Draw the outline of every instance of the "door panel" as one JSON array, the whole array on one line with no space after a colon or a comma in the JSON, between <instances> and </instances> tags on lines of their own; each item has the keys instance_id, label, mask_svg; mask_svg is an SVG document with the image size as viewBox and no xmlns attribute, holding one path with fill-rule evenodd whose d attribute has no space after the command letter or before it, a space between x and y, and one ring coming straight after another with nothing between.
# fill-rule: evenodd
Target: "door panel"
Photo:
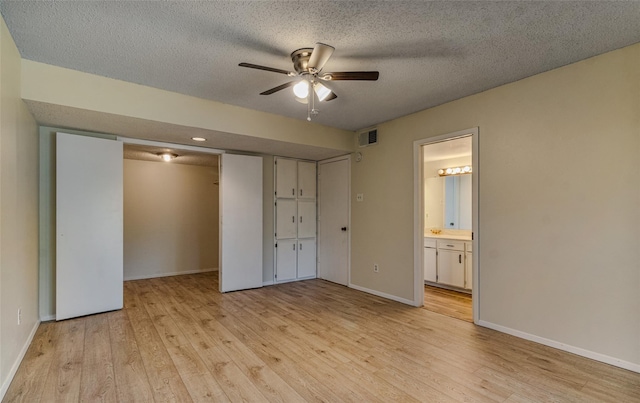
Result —
<instances>
[{"instance_id":1,"label":"door panel","mask_svg":"<svg viewBox=\"0 0 640 403\"><path fill-rule=\"evenodd\" d=\"M278 158L276 160L276 196L279 198L295 198L297 189L297 161L288 159Z\"/></svg>"},{"instance_id":2,"label":"door panel","mask_svg":"<svg viewBox=\"0 0 640 403\"><path fill-rule=\"evenodd\" d=\"M318 197L318 277L344 285L348 285L349 277L349 239L348 234L349 228L349 180L350 176L349 167L350 161L349 158L330 162L320 162L318 166L319 172L318 182L319 186Z\"/></svg>"},{"instance_id":3,"label":"door panel","mask_svg":"<svg viewBox=\"0 0 640 403\"><path fill-rule=\"evenodd\" d=\"M282 240L278 241L276 251L276 281L279 282L294 280L297 276L296 264L297 250L297 241L295 240Z\"/></svg>"},{"instance_id":4,"label":"door panel","mask_svg":"<svg viewBox=\"0 0 640 403\"><path fill-rule=\"evenodd\" d=\"M56 320L60 320L119 309L123 307L123 151L122 142L91 137L56 133Z\"/></svg>"},{"instance_id":5,"label":"door panel","mask_svg":"<svg viewBox=\"0 0 640 403\"><path fill-rule=\"evenodd\" d=\"M309 198L316 199L316 181L317 177L316 172L316 163L308 162L298 161L298 198Z\"/></svg>"},{"instance_id":6,"label":"door panel","mask_svg":"<svg viewBox=\"0 0 640 403\"><path fill-rule=\"evenodd\" d=\"M298 238L316 238L316 205L315 201L298 201Z\"/></svg>"},{"instance_id":7,"label":"door panel","mask_svg":"<svg viewBox=\"0 0 640 403\"><path fill-rule=\"evenodd\" d=\"M435 248L424 248L424 280L432 282L436 282L437 280L436 261L437 257Z\"/></svg>"},{"instance_id":8,"label":"door panel","mask_svg":"<svg viewBox=\"0 0 640 403\"><path fill-rule=\"evenodd\" d=\"M298 278L308 278L316 276L316 248L315 239L308 239L304 240L298 240Z\"/></svg>"},{"instance_id":9,"label":"door panel","mask_svg":"<svg viewBox=\"0 0 640 403\"><path fill-rule=\"evenodd\" d=\"M463 288L465 279L464 252L458 251L438 250L438 262L437 266L438 274L438 282L441 283L458 287Z\"/></svg>"},{"instance_id":10,"label":"door panel","mask_svg":"<svg viewBox=\"0 0 640 403\"><path fill-rule=\"evenodd\" d=\"M286 200L278 199L276 207L276 239L285 239L296 238L298 221L297 214L297 204L295 200Z\"/></svg>"},{"instance_id":11,"label":"door panel","mask_svg":"<svg viewBox=\"0 0 640 403\"><path fill-rule=\"evenodd\" d=\"M219 288L223 292L262 287L263 210L262 206L263 194L262 157L224 154L221 157L220 180L220 228L221 236L220 277Z\"/></svg>"}]
</instances>

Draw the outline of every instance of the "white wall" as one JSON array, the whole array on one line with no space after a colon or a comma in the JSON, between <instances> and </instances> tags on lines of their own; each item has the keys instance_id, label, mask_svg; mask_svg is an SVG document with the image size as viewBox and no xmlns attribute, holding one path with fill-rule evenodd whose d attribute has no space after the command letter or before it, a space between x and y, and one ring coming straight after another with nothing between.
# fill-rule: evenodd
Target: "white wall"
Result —
<instances>
[{"instance_id":1,"label":"white wall","mask_svg":"<svg viewBox=\"0 0 640 403\"><path fill-rule=\"evenodd\" d=\"M352 280L353 284L413 301L413 141L479 126L479 191L479 250L473 254L479 257L480 319L483 323L562 344L623 366L640 369L640 87L640 44L624 48L379 125L377 145L362 149L363 161L352 165ZM364 202L355 203L356 193L365 193ZM374 275L372 263L378 263L381 271Z\"/></svg>"},{"instance_id":2,"label":"white wall","mask_svg":"<svg viewBox=\"0 0 640 403\"><path fill-rule=\"evenodd\" d=\"M26 349L39 323L38 316L38 138L36 124L20 97L21 58L3 20L0 16L0 307L0 400L4 395ZM22 323L18 325L18 308L22 313Z\"/></svg>"},{"instance_id":3,"label":"white wall","mask_svg":"<svg viewBox=\"0 0 640 403\"><path fill-rule=\"evenodd\" d=\"M219 231L218 200L218 168L171 163L124 159L124 279L128 280L207 271L218 268Z\"/></svg>"}]
</instances>

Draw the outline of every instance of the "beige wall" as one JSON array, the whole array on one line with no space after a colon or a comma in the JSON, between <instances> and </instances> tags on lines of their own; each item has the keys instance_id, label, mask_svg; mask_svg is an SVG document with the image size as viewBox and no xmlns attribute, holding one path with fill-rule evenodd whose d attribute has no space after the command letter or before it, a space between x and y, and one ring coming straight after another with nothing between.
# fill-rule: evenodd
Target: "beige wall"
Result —
<instances>
[{"instance_id":1,"label":"beige wall","mask_svg":"<svg viewBox=\"0 0 640 403\"><path fill-rule=\"evenodd\" d=\"M3 20L0 16L0 307L0 399L4 394L38 324L38 148L38 138L36 124L20 97L21 58ZM22 323L18 325L18 308L22 313Z\"/></svg>"},{"instance_id":2,"label":"beige wall","mask_svg":"<svg viewBox=\"0 0 640 403\"><path fill-rule=\"evenodd\" d=\"M378 126L379 145L362 149L365 158L359 163L353 163L352 200L352 281L355 285L413 300L413 141L479 126L479 182L479 250L473 254L479 257L480 321L561 343L638 366L640 362L640 110L640 43L383 124ZM364 202L355 203L356 193L365 193ZM374 274L371 267L375 261L380 265L380 273Z\"/></svg>"},{"instance_id":3,"label":"beige wall","mask_svg":"<svg viewBox=\"0 0 640 403\"><path fill-rule=\"evenodd\" d=\"M89 111L124 116L157 122L242 135L242 142L261 140L277 140L283 144L292 143L338 150L351 151L353 147L351 132L297 119L290 118L221 103L91 74L36 62L24 59L22 66L22 96L25 100L74 108Z\"/></svg>"},{"instance_id":4,"label":"beige wall","mask_svg":"<svg viewBox=\"0 0 640 403\"><path fill-rule=\"evenodd\" d=\"M217 168L170 163L133 160L124 159L124 280L155 277L204 271L218 268L218 246L219 230Z\"/></svg>"}]
</instances>

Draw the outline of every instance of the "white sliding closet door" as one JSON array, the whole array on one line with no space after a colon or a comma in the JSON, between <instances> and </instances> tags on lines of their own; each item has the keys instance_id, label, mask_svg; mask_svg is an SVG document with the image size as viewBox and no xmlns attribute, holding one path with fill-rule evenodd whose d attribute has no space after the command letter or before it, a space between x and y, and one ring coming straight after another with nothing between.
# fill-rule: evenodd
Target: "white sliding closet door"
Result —
<instances>
[{"instance_id":1,"label":"white sliding closet door","mask_svg":"<svg viewBox=\"0 0 640 403\"><path fill-rule=\"evenodd\" d=\"M222 154L220 173L220 211L221 245L219 290L223 292L262 287L263 208L263 194L262 157Z\"/></svg>"},{"instance_id":2,"label":"white sliding closet door","mask_svg":"<svg viewBox=\"0 0 640 403\"><path fill-rule=\"evenodd\" d=\"M56 172L56 320L64 319L119 309L123 308L123 152L122 143L118 141L61 133L57 133Z\"/></svg>"}]
</instances>

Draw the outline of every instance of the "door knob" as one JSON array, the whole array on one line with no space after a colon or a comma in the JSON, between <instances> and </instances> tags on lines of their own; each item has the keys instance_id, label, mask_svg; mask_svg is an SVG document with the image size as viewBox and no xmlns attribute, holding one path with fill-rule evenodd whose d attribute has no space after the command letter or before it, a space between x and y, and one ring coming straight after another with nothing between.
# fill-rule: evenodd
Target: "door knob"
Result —
<instances>
[{"instance_id":1,"label":"door knob","mask_svg":"<svg viewBox=\"0 0 640 403\"><path fill-rule=\"evenodd\" d=\"M347 231L347 227L342 227L341 230L343 231Z\"/></svg>"}]
</instances>

